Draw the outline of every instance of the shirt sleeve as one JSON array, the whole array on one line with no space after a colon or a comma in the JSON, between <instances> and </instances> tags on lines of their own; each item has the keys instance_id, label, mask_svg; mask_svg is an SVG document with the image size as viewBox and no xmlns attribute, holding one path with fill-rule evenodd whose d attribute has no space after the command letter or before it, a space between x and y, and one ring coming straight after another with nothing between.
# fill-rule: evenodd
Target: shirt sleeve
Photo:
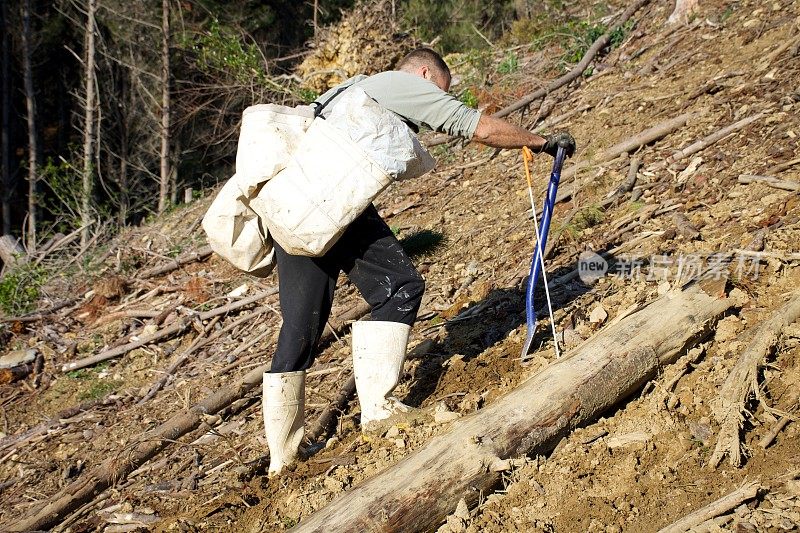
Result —
<instances>
[{"instance_id":1,"label":"shirt sleeve","mask_svg":"<svg viewBox=\"0 0 800 533\"><path fill-rule=\"evenodd\" d=\"M372 76L358 83L361 88L381 105L419 127L426 127L435 131L468 139L472 138L477 127L481 112L467 106L453 96L443 91L432 82L415 75L398 71L389 71Z\"/></svg>"}]
</instances>

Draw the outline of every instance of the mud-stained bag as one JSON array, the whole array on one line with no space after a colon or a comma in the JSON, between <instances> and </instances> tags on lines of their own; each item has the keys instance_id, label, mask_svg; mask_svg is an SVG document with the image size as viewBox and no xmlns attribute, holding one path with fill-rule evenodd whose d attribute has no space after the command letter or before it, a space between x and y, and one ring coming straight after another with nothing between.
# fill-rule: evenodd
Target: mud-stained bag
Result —
<instances>
[{"instance_id":1,"label":"mud-stained bag","mask_svg":"<svg viewBox=\"0 0 800 533\"><path fill-rule=\"evenodd\" d=\"M266 183L250 204L268 228L272 237L291 255L320 256L329 250L347 227L394 179L416 177L432 169L435 161L422 146L414 134L395 114L380 106L356 86L345 91L333 107L327 120L314 119L285 168Z\"/></svg>"},{"instance_id":2,"label":"mud-stained bag","mask_svg":"<svg viewBox=\"0 0 800 533\"><path fill-rule=\"evenodd\" d=\"M267 229L249 204L264 185L268 181L285 167L293 151L313 119L313 109L308 106L288 107L271 104L264 104L250 107L244 110L236 158L236 173L223 186L201 222L212 250L238 268L255 276L264 277L270 273L275 264L272 240Z\"/></svg>"}]
</instances>

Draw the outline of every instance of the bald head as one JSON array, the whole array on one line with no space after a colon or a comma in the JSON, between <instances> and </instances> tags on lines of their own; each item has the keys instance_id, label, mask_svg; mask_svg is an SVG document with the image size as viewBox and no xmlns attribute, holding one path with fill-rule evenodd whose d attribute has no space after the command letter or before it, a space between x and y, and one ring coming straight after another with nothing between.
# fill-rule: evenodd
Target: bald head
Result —
<instances>
[{"instance_id":1,"label":"bald head","mask_svg":"<svg viewBox=\"0 0 800 533\"><path fill-rule=\"evenodd\" d=\"M436 52L428 48L419 48L409 53L398 62L396 69L405 72L419 76L431 81L444 91L448 91L450 86L451 76L449 68L441 56Z\"/></svg>"}]
</instances>

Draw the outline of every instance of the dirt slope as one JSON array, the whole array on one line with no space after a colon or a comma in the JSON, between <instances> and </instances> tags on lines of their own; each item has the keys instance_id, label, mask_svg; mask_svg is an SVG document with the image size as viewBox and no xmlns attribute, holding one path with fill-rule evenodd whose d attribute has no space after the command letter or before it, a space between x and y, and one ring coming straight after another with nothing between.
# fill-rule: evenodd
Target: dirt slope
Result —
<instances>
[{"instance_id":1,"label":"dirt slope","mask_svg":"<svg viewBox=\"0 0 800 533\"><path fill-rule=\"evenodd\" d=\"M748 302L722 321L712 337L607 417L569 435L549 457L526 458L480 506L451 515L441 531L654 531L753 479L765 486L758 498L720 520L720 527L736 531L800 529L800 433L791 422L765 451L758 444L783 412L795 411L800 387L800 326L792 327L759 376L763 401L751 403L743 437L750 453L743 468L708 466L720 426L713 415L720 388L757 326L799 286L800 207L797 193L738 181L739 175L768 175L799 182L800 134L800 5L791 1L703 1L698 16L686 26L666 27L667 5L658 1L636 14L636 28L579 83L549 95L542 110L535 105L520 119L527 125L547 113L545 129L567 128L579 141L579 153L567 166L593 160L607 148L655 124L688 111L694 113L686 126L632 155L642 160L635 190L604 209L598 205L627 178L629 157L591 166L577 174L575 197L557 206L550 237L555 246L547 265L562 348L574 347L617 316L710 267L729 273L729 285L746 294ZM343 491L392 464L449 427L450 419L479 410L554 360L548 320L539 320L534 352L524 362L518 358L525 332L522 284L529 268L533 230L520 153L450 145L434 149L441 163L432 174L392 185L377 205L407 245L415 245L428 286L398 396L412 405L438 407L441 422L394 428L385 436L366 438L359 433L357 402L351 402L324 448L279 479L267 480L260 460L265 450L258 394L253 393L222 416L216 417L65 520L61 530L278 531L292 526ZM53 283L50 290L93 295L41 321L15 325L7 335L7 350L36 347L46 358L39 388L30 379L0 387L6 438L0 441L0 521L23 515L107 457L123 457L142 434L270 358L280 323L275 295L249 308L257 314L224 331L248 310L193 324L181 335L137 349L109 363L65 375L60 365L158 329L194 312L212 309L243 296L225 296L247 283L246 296L276 285L275 275L261 281L245 277L215 256L154 278L136 280L143 269L204 245L197 223L209 199L119 236L99 270ZM494 76L481 101L499 107L560 74L556 50L519 49L519 71ZM309 376L307 415L312 422L332 400L350 372L347 334L329 342ZM614 249L620 264L632 265L588 285L571 275L581 251ZM728 125L761 113L755 122L691 156L664 167L665 158ZM214 339L197 350L150 401L138 403L165 369L198 339ZM354 288L343 279L333 308L336 318L360 302ZM729 266L719 266L720 253L741 249L766 252L760 256L734 254ZM533 166L537 183L543 185L551 161L543 156ZM45 421L48 429L20 442L12 439ZM124 280L119 291L101 295L110 278ZM83 408L59 420L50 417L80 402ZM155 319L141 311L165 311Z\"/></svg>"}]
</instances>

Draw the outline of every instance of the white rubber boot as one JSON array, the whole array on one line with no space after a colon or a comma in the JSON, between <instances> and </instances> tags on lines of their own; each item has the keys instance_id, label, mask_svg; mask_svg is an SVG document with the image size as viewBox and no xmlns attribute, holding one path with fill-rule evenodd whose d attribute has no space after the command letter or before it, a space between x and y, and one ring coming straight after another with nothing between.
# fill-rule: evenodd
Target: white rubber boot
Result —
<instances>
[{"instance_id":1,"label":"white rubber boot","mask_svg":"<svg viewBox=\"0 0 800 533\"><path fill-rule=\"evenodd\" d=\"M304 434L305 371L283 373L263 373L263 390L262 405L266 437L270 453L270 463L268 475L272 476L280 473L284 467L294 461L297 455L299 446Z\"/></svg>"},{"instance_id":2,"label":"white rubber boot","mask_svg":"<svg viewBox=\"0 0 800 533\"><path fill-rule=\"evenodd\" d=\"M358 397L361 408L361 429L367 429L399 412L406 412L411 409L390 395L398 383L406 355L406 349L411 327L402 323L382 321L359 321L352 324L353 366Z\"/></svg>"}]
</instances>

